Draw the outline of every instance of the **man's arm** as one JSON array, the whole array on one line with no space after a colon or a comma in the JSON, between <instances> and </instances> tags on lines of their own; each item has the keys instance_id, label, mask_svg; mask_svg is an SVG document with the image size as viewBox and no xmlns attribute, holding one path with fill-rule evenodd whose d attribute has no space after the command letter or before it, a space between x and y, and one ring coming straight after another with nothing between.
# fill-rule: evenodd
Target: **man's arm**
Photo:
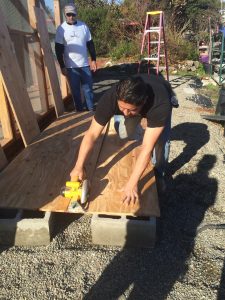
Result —
<instances>
[{"instance_id":1,"label":"man's arm","mask_svg":"<svg viewBox=\"0 0 225 300\"><path fill-rule=\"evenodd\" d=\"M149 128L147 127L144 135L143 142L141 147L141 151L139 155L135 164L135 166L129 180L123 190L124 194L123 201L129 204L131 200L132 201L135 202L135 198L139 198L138 197L137 185L140 178L147 166L150 161L152 152L155 145L158 139L164 128L165 127Z\"/></svg>"},{"instance_id":2,"label":"man's arm","mask_svg":"<svg viewBox=\"0 0 225 300\"><path fill-rule=\"evenodd\" d=\"M93 149L95 142L100 135L103 130L104 126L103 126L96 122L94 118L93 118L92 122L82 141L79 152L77 161L74 168L73 169L70 174L71 178L71 180L77 180L77 176L79 180L83 180L85 177L84 166L87 159L90 154L92 149Z\"/></svg>"},{"instance_id":3,"label":"man's arm","mask_svg":"<svg viewBox=\"0 0 225 300\"><path fill-rule=\"evenodd\" d=\"M86 44L91 57L91 68L93 72L94 70L94 73L97 69L96 58L96 53L94 44L93 40L91 40L86 43Z\"/></svg>"},{"instance_id":4,"label":"man's arm","mask_svg":"<svg viewBox=\"0 0 225 300\"><path fill-rule=\"evenodd\" d=\"M63 56L64 52L64 45L56 42L55 45L55 51L57 59L61 69L62 74L65 76L67 75L67 70L66 70Z\"/></svg>"}]
</instances>

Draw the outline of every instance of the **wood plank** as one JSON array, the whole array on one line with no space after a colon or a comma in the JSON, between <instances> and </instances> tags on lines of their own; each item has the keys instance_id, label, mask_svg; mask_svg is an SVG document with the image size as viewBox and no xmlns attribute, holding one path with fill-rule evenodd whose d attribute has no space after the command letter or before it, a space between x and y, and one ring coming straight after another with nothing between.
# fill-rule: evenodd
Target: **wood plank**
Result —
<instances>
[{"instance_id":1,"label":"wood plank","mask_svg":"<svg viewBox=\"0 0 225 300\"><path fill-rule=\"evenodd\" d=\"M151 216L159 216L160 214L157 192L153 168L151 164L147 167L140 180L138 186L140 198L135 204L131 204L128 206L122 203L122 194L121 190L127 182L135 164L140 148L136 142L127 142L121 141L115 132L113 124L115 123L112 120L110 127L109 133L103 144L98 163L98 167L95 172L93 178L90 191L88 212L109 215L120 215Z\"/></svg>"},{"instance_id":2,"label":"wood plank","mask_svg":"<svg viewBox=\"0 0 225 300\"><path fill-rule=\"evenodd\" d=\"M13 139L13 133L11 125L10 116L7 103L7 99L5 91L3 85L3 81L1 73L0 74L0 114L0 118L2 129L3 137L9 141Z\"/></svg>"},{"instance_id":3,"label":"wood plank","mask_svg":"<svg viewBox=\"0 0 225 300\"><path fill-rule=\"evenodd\" d=\"M48 111L49 107L48 100L47 89L46 78L45 74L43 57L40 45L40 41L37 32L35 32L30 40L31 41L28 45L30 61L31 65L32 72L34 75L39 87L39 94L42 111L44 112ZM37 30L37 22L35 13L34 8L38 4L36 0L32 0L28 1L28 11L30 23L33 28L35 31ZM32 43L33 45L30 44Z\"/></svg>"},{"instance_id":4,"label":"wood plank","mask_svg":"<svg viewBox=\"0 0 225 300\"><path fill-rule=\"evenodd\" d=\"M37 27L36 21L36 18L34 10L35 5L36 6L38 6L38 2L40 1L34 0L30 0L28 1L27 2L28 8L29 22L31 26L35 31Z\"/></svg>"},{"instance_id":5,"label":"wood plank","mask_svg":"<svg viewBox=\"0 0 225 300\"><path fill-rule=\"evenodd\" d=\"M42 111L45 112L49 110L48 98L47 91L46 79L44 67L44 63L40 45L39 41L37 41L37 36L33 44L33 48L31 45L29 48L30 57L33 61L34 59L34 66L36 70L38 84L39 90L39 94L41 105Z\"/></svg>"},{"instance_id":6,"label":"wood plank","mask_svg":"<svg viewBox=\"0 0 225 300\"><path fill-rule=\"evenodd\" d=\"M61 24L62 20L61 21L60 9L60 5L59 0L54 0L54 10L55 26L57 27ZM67 81L65 76L61 74L60 75L60 83L62 95L63 98L65 98L68 94Z\"/></svg>"},{"instance_id":7,"label":"wood plank","mask_svg":"<svg viewBox=\"0 0 225 300\"><path fill-rule=\"evenodd\" d=\"M4 152L0 144L0 172L7 164L8 163Z\"/></svg>"},{"instance_id":8,"label":"wood plank","mask_svg":"<svg viewBox=\"0 0 225 300\"><path fill-rule=\"evenodd\" d=\"M64 109L61 92L58 78L54 59L49 39L47 27L45 18L42 9L35 7L35 16L36 14L38 32L40 37L41 46L43 51L44 57L44 61L47 68L48 73L50 81L51 89L53 94L55 109L57 117L63 114L64 110Z\"/></svg>"},{"instance_id":9,"label":"wood plank","mask_svg":"<svg viewBox=\"0 0 225 300\"><path fill-rule=\"evenodd\" d=\"M75 162L75 156L78 150L84 133L89 127L92 117L92 113L87 112L82 114L71 113L61 117L42 132L35 142L30 145L21 152L0 174L0 207L31 209L38 209L53 201L53 205L60 206L56 211L65 211L67 208L65 204L65 198L59 196L61 188L69 178L69 174L73 167Z\"/></svg>"},{"instance_id":10,"label":"wood plank","mask_svg":"<svg viewBox=\"0 0 225 300\"><path fill-rule=\"evenodd\" d=\"M36 118L32 108L28 94L26 88L18 62L16 58L14 50L9 34L2 12L0 10L0 17L1 21L0 26L0 67L2 74L4 87L6 92L13 112L18 126L25 145L26 147L40 132Z\"/></svg>"}]
</instances>

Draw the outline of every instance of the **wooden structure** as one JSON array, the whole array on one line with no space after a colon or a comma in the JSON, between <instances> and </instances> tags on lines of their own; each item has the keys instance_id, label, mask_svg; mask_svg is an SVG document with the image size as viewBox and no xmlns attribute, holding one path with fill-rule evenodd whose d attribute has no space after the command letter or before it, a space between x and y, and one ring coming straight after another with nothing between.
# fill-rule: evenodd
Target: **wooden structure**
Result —
<instances>
[{"instance_id":1,"label":"wooden structure","mask_svg":"<svg viewBox=\"0 0 225 300\"><path fill-rule=\"evenodd\" d=\"M0 68L1 72L0 81L0 128L3 136L0 140L0 208L12 208L48 211L67 212L70 200L60 196L60 189L69 178L69 174L74 164L83 135L89 126L92 118L92 113L64 114L61 92L65 94L67 90L65 79L61 81L61 91L59 85L56 68L48 36L47 26L41 6L42 1L32 0L27 2L28 6L28 14L24 13L24 9L18 0L15 5L18 10L24 14L32 29L30 32L23 32L10 29L0 8ZM102 135L99 139L87 165L87 172L91 181L91 187L88 207L86 213L94 213L145 216L159 216L159 209L155 181L152 166L148 166L141 179L139 185L140 199L133 205L125 206L121 200L122 194L121 189L127 181L134 165L138 154L138 145L134 142L121 142L115 133L113 126L106 126ZM5 168L7 161L4 149L7 144L16 140L20 133L26 148ZM50 110L53 105L58 119L41 133L38 124L38 119ZM56 24L60 23L59 1L54 1ZM21 50L25 44L29 63L22 61L24 56ZM16 37L19 33L21 44L17 44ZM77 213L85 212L78 206ZM49 98L49 87L52 94Z\"/></svg>"},{"instance_id":2,"label":"wooden structure","mask_svg":"<svg viewBox=\"0 0 225 300\"><path fill-rule=\"evenodd\" d=\"M84 133L90 124L92 116L92 113L82 113L80 114L70 114L60 118L50 126L30 145L4 170L0 174L0 207L30 209L37 209L47 211L67 212L69 200L59 195L61 188L69 178L69 174L73 166L82 137ZM139 183L140 199L136 203L128 206L122 203L121 199L122 195L121 189L127 181L131 173L138 154L138 145L134 142L122 142L116 135L112 126L105 129L104 133L99 139L92 155L87 165L87 173L91 182L91 187L89 199L89 205L86 212L84 212L79 206L75 212L80 213L98 213L113 215L160 216L154 175L151 165L146 169Z\"/></svg>"},{"instance_id":3,"label":"wooden structure","mask_svg":"<svg viewBox=\"0 0 225 300\"><path fill-rule=\"evenodd\" d=\"M48 17L47 12L43 13L42 1L36 0L27 0L27 7L19 1L13 2L5 2L0 4L0 15L1 19L0 30L0 72L0 145L4 148L15 143L21 135L25 148L40 134L38 122L49 112L54 108L57 117L63 114L64 108L63 109L62 92L64 97L68 96L65 80L60 85L57 75L57 69L59 69L51 49L46 21L51 22L53 28L61 22L59 8L55 15L56 23ZM12 12L12 19L19 24L28 24L25 29L11 25L10 16ZM10 14L4 14L6 7L10 10ZM55 5L59 6L59 1L54 1Z\"/></svg>"}]
</instances>

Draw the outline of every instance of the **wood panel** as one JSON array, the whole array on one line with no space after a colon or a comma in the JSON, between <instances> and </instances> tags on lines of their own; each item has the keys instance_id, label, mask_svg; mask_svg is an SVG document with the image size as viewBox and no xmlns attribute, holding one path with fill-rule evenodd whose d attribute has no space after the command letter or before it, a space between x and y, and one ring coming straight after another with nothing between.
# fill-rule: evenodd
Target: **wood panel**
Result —
<instances>
[{"instance_id":1,"label":"wood panel","mask_svg":"<svg viewBox=\"0 0 225 300\"><path fill-rule=\"evenodd\" d=\"M91 186L88 211L90 213L94 213L110 215L124 215L122 214L140 216L159 216L160 214L156 185L153 169L151 163L145 170L139 182L138 188L140 197L135 204L125 205L122 201L122 194L121 189L124 187L130 176L134 167L136 160L140 151L139 145L134 141L121 141L115 132L113 119L112 120L107 138L105 138L100 155L97 168L94 174Z\"/></svg>"},{"instance_id":2,"label":"wood panel","mask_svg":"<svg viewBox=\"0 0 225 300\"><path fill-rule=\"evenodd\" d=\"M63 114L64 110L61 92L58 78L54 59L49 39L47 27L45 18L42 9L35 7L35 16L36 14L38 32L40 37L41 46L43 51L44 57L44 61L47 68L48 73L52 92L54 100L56 115L59 116Z\"/></svg>"},{"instance_id":3,"label":"wood panel","mask_svg":"<svg viewBox=\"0 0 225 300\"><path fill-rule=\"evenodd\" d=\"M30 101L18 62L15 55L15 51L13 47L5 21L2 13L0 10L0 20L1 18L0 27L0 67L2 74L4 87L6 92L13 112L18 126L25 145L26 147L40 132L35 115L32 108Z\"/></svg>"},{"instance_id":4,"label":"wood panel","mask_svg":"<svg viewBox=\"0 0 225 300\"><path fill-rule=\"evenodd\" d=\"M4 152L2 148L1 149L1 144L0 147L0 172L7 164L8 163Z\"/></svg>"},{"instance_id":5,"label":"wood panel","mask_svg":"<svg viewBox=\"0 0 225 300\"><path fill-rule=\"evenodd\" d=\"M35 31L35 32L30 39L28 46L29 50L29 55L31 66L33 76L37 77L37 81L39 88L39 94L42 111L45 112L49 110L47 91L46 78L45 74L43 56L41 51L40 42L36 32L37 28L37 23L34 8L34 7L39 5L37 0L31 0L29 1L28 2L28 6L29 20L32 27Z\"/></svg>"},{"instance_id":6,"label":"wood panel","mask_svg":"<svg viewBox=\"0 0 225 300\"><path fill-rule=\"evenodd\" d=\"M54 10L55 26L57 27L61 24L62 20L61 21L60 10L60 5L59 0L54 0ZM68 95L67 82L66 77L64 75L60 74L60 83L62 95L63 99L64 98Z\"/></svg>"},{"instance_id":7,"label":"wood panel","mask_svg":"<svg viewBox=\"0 0 225 300\"><path fill-rule=\"evenodd\" d=\"M79 147L85 131L89 126L91 119L91 113L83 113L81 114L70 114L60 118L43 132L38 140L23 151L0 175L0 207L31 209L39 209L45 211L51 211L66 212L69 204L69 200L59 195L61 188L69 178L70 172L74 165ZM94 213L112 215L159 216L160 214L154 175L151 164L146 169L139 183L140 198L137 203L127 206L123 204L121 200L122 194L121 189L125 184L129 178L137 158L139 150L139 145L135 142L124 142L119 139L111 126L107 135L102 135L97 144L87 164L87 173L90 180L91 178L91 186L88 209L85 213ZM79 207L73 212L80 213L85 212Z\"/></svg>"},{"instance_id":8,"label":"wood panel","mask_svg":"<svg viewBox=\"0 0 225 300\"><path fill-rule=\"evenodd\" d=\"M10 116L8 109L6 94L3 85L3 81L1 73L0 74L0 113L0 118L2 129L2 131L4 139L8 139L9 141L13 139L13 133L11 125Z\"/></svg>"},{"instance_id":9,"label":"wood panel","mask_svg":"<svg viewBox=\"0 0 225 300\"><path fill-rule=\"evenodd\" d=\"M53 205L58 205L57 201L59 201L59 208L55 211L65 211L64 203L66 200L62 197L56 198L59 196L61 188L69 178L69 174L73 167L75 162L75 157L80 145L84 133L89 127L93 114L88 112L79 114L71 113L61 117L42 132L35 142L23 150L0 174L0 207L34 209L38 209L53 201Z\"/></svg>"}]
</instances>

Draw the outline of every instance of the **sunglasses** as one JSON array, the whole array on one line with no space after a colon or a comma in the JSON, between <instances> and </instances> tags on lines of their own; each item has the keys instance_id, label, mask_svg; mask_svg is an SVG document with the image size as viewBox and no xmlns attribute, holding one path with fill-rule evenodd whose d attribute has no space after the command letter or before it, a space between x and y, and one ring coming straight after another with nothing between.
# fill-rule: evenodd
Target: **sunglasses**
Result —
<instances>
[{"instance_id":1,"label":"sunglasses","mask_svg":"<svg viewBox=\"0 0 225 300\"><path fill-rule=\"evenodd\" d=\"M76 15L72 13L67 13L66 16L69 17L75 17Z\"/></svg>"}]
</instances>

